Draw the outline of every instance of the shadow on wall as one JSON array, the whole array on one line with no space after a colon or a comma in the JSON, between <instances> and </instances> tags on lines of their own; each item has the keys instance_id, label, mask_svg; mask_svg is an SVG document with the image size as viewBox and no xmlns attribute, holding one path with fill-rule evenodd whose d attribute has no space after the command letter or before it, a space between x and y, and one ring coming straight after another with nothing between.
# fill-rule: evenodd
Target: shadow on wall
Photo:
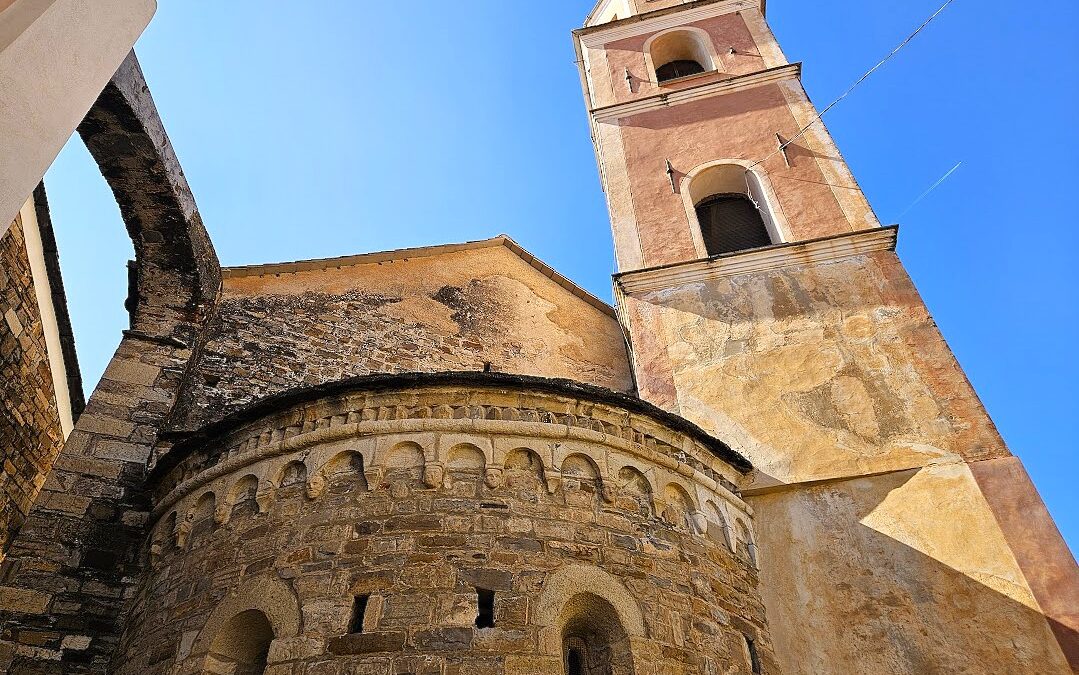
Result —
<instances>
[{"instance_id":1,"label":"shadow on wall","mask_svg":"<svg viewBox=\"0 0 1079 675\"><path fill-rule=\"evenodd\" d=\"M761 559L761 587L778 656L789 674L848 672L854 663L862 673L911 673L1009 672L1070 673L1067 655L1077 664L1079 633L1042 613L967 467L959 463L771 492L747 498L756 511Z\"/></svg>"}]
</instances>

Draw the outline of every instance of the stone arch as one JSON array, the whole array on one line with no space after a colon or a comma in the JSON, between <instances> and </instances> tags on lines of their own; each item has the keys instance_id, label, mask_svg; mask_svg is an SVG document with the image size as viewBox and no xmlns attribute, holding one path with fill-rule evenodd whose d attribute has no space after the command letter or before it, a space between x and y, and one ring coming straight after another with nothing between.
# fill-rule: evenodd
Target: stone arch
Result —
<instances>
[{"instance_id":1,"label":"stone arch","mask_svg":"<svg viewBox=\"0 0 1079 675\"><path fill-rule=\"evenodd\" d=\"M631 511L635 511L643 515L651 515L654 509L653 490L651 483L644 473L635 467L627 465L619 469L617 476L618 498L624 508Z\"/></svg>"},{"instance_id":2,"label":"stone arch","mask_svg":"<svg viewBox=\"0 0 1079 675\"><path fill-rule=\"evenodd\" d=\"M533 614L535 624L539 632L539 652L552 662L562 663L564 642L569 638L587 642L587 636L591 634L605 642L614 654L621 657L612 664L611 675L631 674L635 651L634 642L646 638L645 622L639 604L626 587L609 573L595 566L580 564L569 564L552 573L545 581Z\"/></svg>"},{"instance_id":3,"label":"stone arch","mask_svg":"<svg viewBox=\"0 0 1079 675\"><path fill-rule=\"evenodd\" d=\"M719 506L714 502L710 500L707 503L707 511L708 519L706 532L706 536L713 541L726 547L729 551L733 551L731 527L727 517Z\"/></svg>"},{"instance_id":4,"label":"stone arch","mask_svg":"<svg viewBox=\"0 0 1079 675\"><path fill-rule=\"evenodd\" d=\"M307 487L307 494L312 499L320 496L329 484L346 479L351 482L355 481L359 490L366 492L370 488L365 473L365 462L363 454L355 450L345 450L336 454L323 464L314 474L309 481Z\"/></svg>"},{"instance_id":5,"label":"stone arch","mask_svg":"<svg viewBox=\"0 0 1079 675\"><path fill-rule=\"evenodd\" d=\"M571 477L583 480L600 480L601 476L599 467L595 460L588 456L582 453L573 453L566 456L561 465L561 473L563 477Z\"/></svg>"},{"instance_id":6,"label":"stone arch","mask_svg":"<svg viewBox=\"0 0 1079 675\"><path fill-rule=\"evenodd\" d=\"M674 527L696 533L697 529L694 519L697 509L693 499L687 490L680 484L672 482L665 486L663 494L664 509L661 515L666 522Z\"/></svg>"},{"instance_id":7,"label":"stone arch","mask_svg":"<svg viewBox=\"0 0 1079 675\"><path fill-rule=\"evenodd\" d=\"M446 468L450 471L457 471L482 472L486 465L486 458L482 450L474 444L468 443L458 443L451 448L446 457Z\"/></svg>"},{"instance_id":8,"label":"stone arch","mask_svg":"<svg viewBox=\"0 0 1079 675\"><path fill-rule=\"evenodd\" d=\"M746 522L741 517L736 517L735 522L736 544L736 552L753 565L757 567L757 548L750 528Z\"/></svg>"},{"instance_id":9,"label":"stone arch","mask_svg":"<svg viewBox=\"0 0 1079 675\"><path fill-rule=\"evenodd\" d=\"M197 672L219 672L208 668L214 661L220 661L219 656L230 656L214 652L231 648L233 654L250 655L253 651L250 644L241 643L245 636L244 629L255 630L254 641L265 640L267 627L271 633L270 641L292 638L300 634L301 618L299 603L293 591L283 582L272 576L264 576L245 582L243 586L219 601L195 639L190 654L179 669L189 673L188 661L193 661Z\"/></svg>"},{"instance_id":10,"label":"stone arch","mask_svg":"<svg viewBox=\"0 0 1079 675\"><path fill-rule=\"evenodd\" d=\"M565 457L560 468L563 490L569 503L572 502L584 506L585 500L597 495L607 499L606 493L599 466L590 456L582 453L571 453Z\"/></svg>"},{"instance_id":11,"label":"stone arch","mask_svg":"<svg viewBox=\"0 0 1079 675\"><path fill-rule=\"evenodd\" d=\"M294 460L286 463L279 469L275 476L273 483L276 488L283 488L298 485L306 484L308 474L307 465L303 462L298 460Z\"/></svg>"},{"instance_id":12,"label":"stone arch","mask_svg":"<svg viewBox=\"0 0 1079 675\"><path fill-rule=\"evenodd\" d=\"M519 447L508 452L505 456L503 462L506 482L511 485L545 484L545 468L541 457L536 451L529 448Z\"/></svg>"},{"instance_id":13,"label":"stone arch","mask_svg":"<svg viewBox=\"0 0 1079 675\"><path fill-rule=\"evenodd\" d=\"M193 325L205 320L215 303L221 279L219 262L195 203L194 198L149 92L135 52L130 53L78 127L78 132L113 192L134 247L136 263L131 269L131 293L126 305L131 315L131 326L136 332L190 340L194 335Z\"/></svg>"},{"instance_id":14,"label":"stone arch","mask_svg":"<svg viewBox=\"0 0 1079 675\"><path fill-rule=\"evenodd\" d=\"M385 471L388 475L408 472L409 477L418 479L422 477L423 471L426 461L424 450L419 444L413 441L403 441L393 446L386 454L383 462Z\"/></svg>"},{"instance_id":15,"label":"stone arch","mask_svg":"<svg viewBox=\"0 0 1079 675\"><path fill-rule=\"evenodd\" d=\"M253 474L247 474L236 481L223 504L224 516L220 522L227 522L237 515L244 515L243 509L252 510L256 513L260 510L257 500L259 485L259 478Z\"/></svg>"},{"instance_id":16,"label":"stone arch","mask_svg":"<svg viewBox=\"0 0 1079 675\"><path fill-rule=\"evenodd\" d=\"M187 518L187 527L188 531L187 542L191 547L213 532L216 521L216 496L214 492L208 491L200 495L193 506Z\"/></svg>"},{"instance_id":17,"label":"stone arch","mask_svg":"<svg viewBox=\"0 0 1079 675\"><path fill-rule=\"evenodd\" d=\"M164 518L160 519L153 531L150 548L150 556L151 562L156 562L161 555L169 551L176 546L177 524L177 511L172 511Z\"/></svg>"}]
</instances>

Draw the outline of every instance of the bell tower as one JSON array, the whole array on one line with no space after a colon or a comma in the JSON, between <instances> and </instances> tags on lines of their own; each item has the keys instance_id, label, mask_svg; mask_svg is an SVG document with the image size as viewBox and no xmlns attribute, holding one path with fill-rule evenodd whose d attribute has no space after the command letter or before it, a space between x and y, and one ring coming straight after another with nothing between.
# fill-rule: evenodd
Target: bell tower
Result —
<instances>
[{"instance_id":1,"label":"bell tower","mask_svg":"<svg viewBox=\"0 0 1079 675\"><path fill-rule=\"evenodd\" d=\"M785 673L1010 672L1067 673L1079 659L1079 578L1075 563L1018 459L1010 453L933 321L895 252L898 227L881 225L801 85L801 65L789 62L764 19L764 0L602 0L573 38L616 250L615 300L629 339L639 396L689 419L743 452L757 469L746 496L756 514L762 590L776 653Z\"/></svg>"}]
</instances>

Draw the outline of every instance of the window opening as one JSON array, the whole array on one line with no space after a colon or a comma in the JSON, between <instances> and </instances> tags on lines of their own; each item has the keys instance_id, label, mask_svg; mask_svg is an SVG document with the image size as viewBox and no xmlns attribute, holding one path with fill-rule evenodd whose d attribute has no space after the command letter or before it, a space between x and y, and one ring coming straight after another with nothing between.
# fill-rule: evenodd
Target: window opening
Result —
<instances>
[{"instance_id":1,"label":"window opening","mask_svg":"<svg viewBox=\"0 0 1079 675\"><path fill-rule=\"evenodd\" d=\"M353 607L348 630L350 634L364 633L363 628L365 616L370 595L361 595L354 597Z\"/></svg>"},{"instance_id":2,"label":"window opening","mask_svg":"<svg viewBox=\"0 0 1079 675\"><path fill-rule=\"evenodd\" d=\"M489 628L494 627L495 623L494 618L494 607L495 591L484 589L476 587L478 606L478 611L475 623L476 627L481 628Z\"/></svg>"},{"instance_id":3,"label":"window opening","mask_svg":"<svg viewBox=\"0 0 1079 675\"><path fill-rule=\"evenodd\" d=\"M771 238L760 212L749 197L740 193L722 193L707 197L696 205L696 212L706 250L709 256L762 247L771 245Z\"/></svg>"},{"instance_id":4,"label":"window opening","mask_svg":"<svg viewBox=\"0 0 1079 675\"><path fill-rule=\"evenodd\" d=\"M762 673L761 664L754 639L748 636L744 636L750 659L751 670L754 675L759 675Z\"/></svg>"},{"instance_id":5,"label":"window opening","mask_svg":"<svg viewBox=\"0 0 1079 675\"><path fill-rule=\"evenodd\" d=\"M675 60L656 69L657 81L662 82L705 72L705 68L699 63L693 60Z\"/></svg>"}]
</instances>

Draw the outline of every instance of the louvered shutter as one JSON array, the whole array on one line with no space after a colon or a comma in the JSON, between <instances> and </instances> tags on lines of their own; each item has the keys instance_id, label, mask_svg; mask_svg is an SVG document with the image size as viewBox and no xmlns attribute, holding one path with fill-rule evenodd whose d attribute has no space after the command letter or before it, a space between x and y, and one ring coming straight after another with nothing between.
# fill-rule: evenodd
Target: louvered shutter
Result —
<instances>
[{"instance_id":1,"label":"louvered shutter","mask_svg":"<svg viewBox=\"0 0 1079 675\"><path fill-rule=\"evenodd\" d=\"M744 195L734 193L714 195L707 198L697 205L696 210L707 252L709 256L772 245L771 239L761 215L751 200Z\"/></svg>"}]
</instances>

